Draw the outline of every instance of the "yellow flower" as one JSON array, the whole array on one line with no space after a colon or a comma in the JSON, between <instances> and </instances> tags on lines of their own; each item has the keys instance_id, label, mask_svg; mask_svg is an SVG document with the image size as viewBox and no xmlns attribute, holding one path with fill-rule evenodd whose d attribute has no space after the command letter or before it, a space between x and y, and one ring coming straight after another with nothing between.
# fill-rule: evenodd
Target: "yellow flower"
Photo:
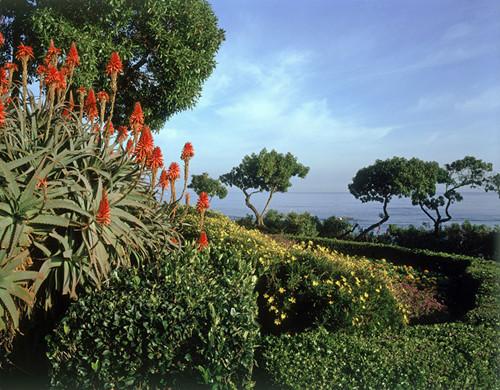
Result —
<instances>
[{"instance_id":1,"label":"yellow flower","mask_svg":"<svg viewBox=\"0 0 500 390\"><path fill-rule=\"evenodd\" d=\"M269 303L272 303L274 301L274 297L271 296L267 299Z\"/></svg>"},{"instance_id":2,"label":"yellow flower","mask_svg":"<svg viewBox=\"0 0 500 390\"><path fill-rule=\"evenodd\" d=\"M282 322L278 319L277 319L275 320L274 321L275 325L279 326L281 323Z\"/></svg>"},{"instance_id":3,"label":"yellow flower","mask_svg":"<svg viewBox=\"0 0 500 390\"><path fill-rule=\"evenodd\" d=\"M287 299L292 303L296 303L296 299L294 297L291 297Z\"/></svg>"},{"instance_id":4,"label":"yellow flower","mask_svg":"<svg viewBox=\"0 0 500 390\"><path fill-rule=\"evenodd\" d=\"M280 287L278 291L279 291L279 293L283 294L286 290L282 287Z\"/></svg>"},{"instance_id":5,"label":"yellow flower","mask_svg":"<svg viewBox=\"0 0 500 390\"><path fill-rule=\"evenodd\" d=\"M282 321L283 320L288 316L284 313L282 313L280 317L281 317Z\"/></svg>"},{"instance_id":6,"label":"yellow flower","mask_svg":"<svg viewBox=\"0 0 500 390\"><path fill-rule=\"evenodd\" d=\"M313 281L312 285L314 286L318 286L319 284L319 282L315 280L316 281Z\"/></svg>"}]
</instances>

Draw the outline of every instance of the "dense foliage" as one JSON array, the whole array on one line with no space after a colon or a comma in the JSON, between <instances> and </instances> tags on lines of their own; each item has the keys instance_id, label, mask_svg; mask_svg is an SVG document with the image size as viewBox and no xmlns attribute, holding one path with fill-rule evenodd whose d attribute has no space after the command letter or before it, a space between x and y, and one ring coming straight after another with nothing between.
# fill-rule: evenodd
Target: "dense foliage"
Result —
<instances>
[{"instance_id":1,"label":"dense foliage","mask_svg":"<svg viewBox=\"0 0 500 390\"><path fill-rule=\"evenodd\" d=\"M467 221L460 225L455 223L444 227L440 231L437 237L434 233L423 227L418 228L411 225L407 227L401 227L394 225L389 225L387 231L380 235L369 237L376 242L393 244L409 248L418 248L444 252L460 254L491 259L500 259L500 253L494 252L499 249L497 243L500 238L500 227L489 227L485 225L480 225L472 224Z\"/></svg>"},{"instance_id":2,"label":"dense foliage","mask_svg":"<svg viewBox=\"0 0 500 390\"><path fill-rule=\"evenodd\" d=\"M203 192L207 193L210 198L216 196L220 199L224 199L227 195L228 192L226 187L221 184L220 180L211 178L206 171L202 175L192 175L192 180L188 187L194 190L197 195Z\"/></svg>"},{"instance_id":3,"label":"dense foliage","mask_svg":"<svg viewBox=\"0 0 500 390\"><path fill-rule=\"evenodd\" d=\"M128 116L130 109L137 100L145 105L150 127L159 130L166 119L177 112L193 107L200 95L202 86L215 67L215 55L224 38L224 33L217 25L217 19L207 1L203 0L147 0L143 1L109 0L44 0L35 2L27 0L1 1L0 13L3 17L0 22L0 28L6 37L7 53L1 56L12 62L17 45L24 43L30 45L39 53L47 46L51 38L57 37L57 44L68 48L72 41L78 42L82 63L81 69L75 80L78 86L82 85L86 87L93 85L99 90L109 88L109 81L100 75L111 52L118 51L124 60L123 76L119 81L119 89L123 92L118 96L113 122L123 122ZM29 67L30 75L35 75L36 67Z\"/></svg>"},{"instance_id":4,"label":"dense foliage","mask_svg":"<svg viewBox=\"0 0 500 390\"><path fill-rule=\"evenodd\" d=\"M374 336L339 334L333 334L321 329L296 335L267 336L262 349L262 364L275 384L294 389L342 389L346 388L391 389L399 388L418 389L441 388L451 389L474 388L497 388L500 378L500 351L498 340L500 335L497 329L473 326L457 323L410 327L400 332Z\"/></svg>"},{"instance_id":5,"label":"dense foliage","mask_svg":"<svg viewBox=\"0 0 500 390\"><path fill-rule=\"evenodd\" d=\"M51 382L54 387L116 388L133 387L147 388L170 385L180 376L191 377L193 383L200 382L225 388L249 384L254 362L253 354L257 337L255 282L253 265L232 249L203 251L187 248L183 253L177 252L166 255L155 264L139 269L132 269L116 273L105 290L91 293L73 305L50 339L48 355L52 366Z\"/></svg>"}]
</instances>

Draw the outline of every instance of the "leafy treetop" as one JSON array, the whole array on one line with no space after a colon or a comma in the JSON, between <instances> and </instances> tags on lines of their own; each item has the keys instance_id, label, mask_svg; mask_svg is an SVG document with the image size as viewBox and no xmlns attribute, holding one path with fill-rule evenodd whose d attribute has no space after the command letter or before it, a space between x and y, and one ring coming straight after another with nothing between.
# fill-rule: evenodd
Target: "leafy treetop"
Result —
<instances>
[{"instance_id":1,"label":"leafy treetop","mask_svg":"<svg viewBox=\"0 0 500 390\"><path fill-rule=\"evenodd\" d=\"M117 100L113 122L125 124L134 102L140 101L147 110L148 124L157 131L167 118L177 112L193 107L200 95L203 82L209 77L216 64L214 57L224 38L224 31L218 28L217 19L207 1L203 0L150 0L138 1L116 0L37 0L6 0L0 6L0 14L4 16L0 21L0 30L5 34L7 53L3 61L11 60L17 46L22 42L33 46L36 52L42 53L48 46L51 37L57 37L56 46L69 47L72 41L78 42L78 49L82 60L75 83L88 87L92 84L98 90L109 89L109 80L102 72L111 53L116 50L123 59L124 73L117 83L121 93ZM32 66L29 74L34 76L36 69Z\"/></svg>"},{"instance_id":2,"label":"leafy treetop","mask_svg":"<svg viewBox=\"0 0 500 390\"><path fill-rule=\"evenodd\" d=\"M204 174L198 175L192 175L192 180L188 187L194 190L196 194L200 195L200 193L205 192L211 197L209 198L216 196L221 199L225 198L228 192L226 187L221 184L220 180L211 178L207 172L202 173Z\"/></svg>"}]
</instances>

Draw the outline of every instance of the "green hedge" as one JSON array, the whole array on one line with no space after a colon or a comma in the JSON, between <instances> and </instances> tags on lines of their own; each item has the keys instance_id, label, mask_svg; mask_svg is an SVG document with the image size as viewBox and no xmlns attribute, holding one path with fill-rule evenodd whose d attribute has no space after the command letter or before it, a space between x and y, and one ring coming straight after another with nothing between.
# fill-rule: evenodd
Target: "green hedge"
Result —
<instances>
[{"instance_id":1,"label":"green hedge","mask_svg":"<svg viewBox=\"0 0 500 390\"><path fill-rule=\"evenodd\" d=\"M455 323L409 327L399 333L366 337L361 335L333 334L321 329L296 335L267 336L264 340L262 349L261 364L274 383L291 389L342 389L346 388L359 389L452 389L475 388L493 389L499 387L500 355L498 339L499 335L498 330L492 328L476 327L467 324Z\"/></svg>"},{"instance_id":2,"label":"green hedge","mask_svg":"<svg viewBox=\"0 0 500 390\"><path fill-rule=\"evenodd\" d=\"M391 263L409 265L416 268L429 270L443 274L449 278L448 292L449 298L448 303L456 316L474 324L500 325L500 264L496 262L467 256L437 252L419 249L410 249L387 244L347 241L323 238L286 236L296 241L311 241L317 244L339 252L376 259L385 259Z\"/></svg>"},{"instance_id":3,"label":"green hedge","mask_svg":"<svg viewBox=\"0 0 500 390\"><path fill-rule=\"evenodd\" d=\"M183 372L185 377L194 377L196 381L227 388L232 388L250 383L254 361L254 351L258 333L254 267L241 257L240 253L228 249L222 252L204 250L200 253L195 249L186 248L184 253L173 253L142 270L133 269L116 273L107 287L82 297L72 305L52 336L48 340L48 355L51 365L51 383L53 387L72 388L148 388L157 386L164 388Z\"/></svg>"},{"instance_id":4,"label":"green hedge","mask_svg":"<svg viewBox=\"0 0 500 390\"><path fill-rule=\"evenodd\" d=\"M295 241L312 241L317 244L343 253L375 259L385 259L393 263L403 265L407 265L421 269L427 269L431 271L439 272L448 276L462 274L465 270L476 258L473 257L432 251L423 249L411 249L399 246L387 244L341 240L335 239L311 237L299 236L286 236Z\"/></svg>"}]
</instances>

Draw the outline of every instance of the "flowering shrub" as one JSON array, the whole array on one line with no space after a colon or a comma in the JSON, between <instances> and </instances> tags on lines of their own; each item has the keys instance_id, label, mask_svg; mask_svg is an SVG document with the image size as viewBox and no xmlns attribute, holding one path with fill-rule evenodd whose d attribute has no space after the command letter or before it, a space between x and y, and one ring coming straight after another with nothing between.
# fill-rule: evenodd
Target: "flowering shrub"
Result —
<instances>
[{"instance_id":1,"label":"flowering shrub","mask_svg":"<svg viewBox=\"0 0 500 390\"><path fill-rule=\"evenodd\" d=\"M129 120L130 134L124 123L116 132L111 120L118 91L117 82L122 66L119 53L113 52L106 68L111 90L95 93L92 88L76 87L72 83L74 73L80 63L77 47L72 44L64 59L52 40L43 62L38 68L40 95L36 97L28 91L27 69L35 56L30 46L20 45L14 57L21 62L22 80L20 85L14 83L17 64L5 64L0 69L0 195L0 331L17 329L20 312L36 303L48 309L60 295L77 296L79 285L87 283L99 287L114 268L141 264L155 258L155 254L181 245L172 212L183 195L176 197L175 182L180 177L180 166L173 161L168 172L172 194L168 203L157 202L158 192L163 197L164 185L157 182L157 176L164 163L161 149L154 145L153 137L146 123L140 103L136 104ZM195 155L190 143L182 154L187 178L189 160Z\"/></svg>"},{"instance_id":2,"label":"flowering shrub","mask_svg":"<svg viewBox=\"0 0 500 390\"><path fill-rule=\"evenodd\" d=\"M309 243L294 244L280 243L255 230L248 230L239 226L225 217L210 212L205 219L204 226L211 248L219 250L230 247L240 251L251 263L255 264L259 281L257 285L260 323L264 332L279 333L287 331L299 331L309 327L324 326L331 329L349 328L363 330L383 329L390 326L397 327L408 321L408 308L395 298L395 284L398 280L388 263L376 264L366 259L343 255ZM198 224L196 214L192 213L187 219L188 225L184 233L188 237L196 238L194 227Z\"/></svg>"}]
</instances>

